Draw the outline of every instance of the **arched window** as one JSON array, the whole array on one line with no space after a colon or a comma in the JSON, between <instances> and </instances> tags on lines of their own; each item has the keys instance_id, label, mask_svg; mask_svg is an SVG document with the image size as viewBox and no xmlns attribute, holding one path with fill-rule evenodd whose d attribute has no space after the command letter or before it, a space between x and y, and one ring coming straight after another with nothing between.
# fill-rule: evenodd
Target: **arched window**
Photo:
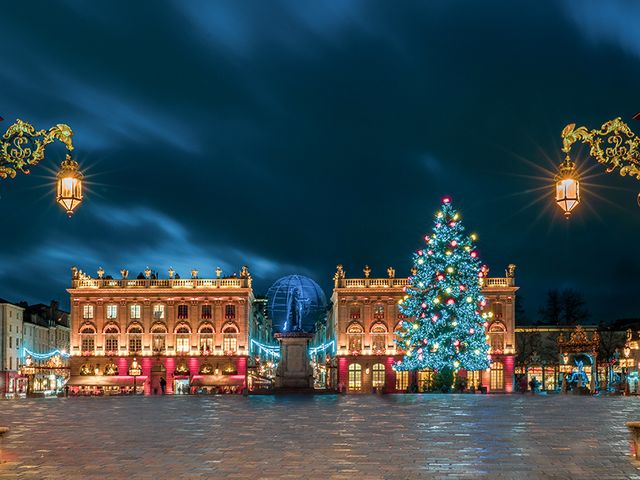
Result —
<instances>
[{"instance_id":1,"label":"arched window","mask_svg":"<svg viewBox=\"0 0 640 480\"><path fill-rule=\"evenodd\" d=\"M159 354L164 353L166 345L166 341L167 329L165 325L161 323L156 323L158 324L153 325L151 329L152 338L153 352Z\"/></svg>"},{"instance_id":2,"label":"arched window","mask_svg":"<svg viewBox=\"0 0 640 480\"><path fill-rule=\"evenodd\" d=\"M372 326L371 331L371 346L373 353L382 354L385 352L386 346L386 338L388 330L385 324L381 322L377 322Z\"/></svg>"},{"instance_id":3,"label":"arched window","mask_svg":"<svg viewBox=\"0 0 640 480\"><path fill-rule=\"evenodd\" d=\"M352 391L360 391L362 387L362 368L360 364L356 363L351 363L348 368L348 389Z\"/></svg>"},{"instance_id":4,"label":"arched window","mask_svg":"<svg viewBox=\"0 0 640 480\"><path fill-rule=\"evenodd\" d=\"M202 354L209 354L213 352L214 331L213 327L209 324L202 324L199 329L199 349Z\"/></svg>"},{"instance_id":5,"label":"arched window","mask_svg":"<svg viewBox=\"0 0 640 480\"><path fill-rule=\"evenodd\" d=\"M491 363L490 368L490 390L504 390L504 363L497 361Z\"/></svg>"},{"instance_id":6,"label":"arched window","mask_svg":"<svg viewBox=\"0 0 640 480\"><path fill-rule=\"evenodd\" d=\"M188 325L184 324L180 324L175 328L176 338L176 351L179 353L188 353L190 350L190 335L191 331Z\"/></svg>"},{"instance_id":7,"label":"arched window","mask_svg":"<svg viewBox=\"0 0 640 480\"><path fill-rule=\"evenodd\" d=\"M222 328L223 338L223 351L226 353L234 353L237 349L237 344L238 328L233 324L228 324Z\"/></svg>"},{"instance_id":8,"label":"arched window","mask_svg":"<svg viewBox=\"0 0 640 480\"><path fill-rule=\"evenodd\" d=\"M505 328L503 324L499 322L494 322L489 328L489 342L492 352L501 352L504 350L504 346Z\"/></svg>"},{"instance_id":9,"label":"arched window","mask_svg":"<svg viewBox=\"0 0 640 480\"><path fill-rule=\"evenodd\" d=\"M385 383L385 365L381 363L373 364L372 373L373 371L372 385L375 389L376 387L380 388L384 387Z\"/></svg>"},{"instance_id":10,"label":"arched window","mask_svg":"<svg viewBox=\"0 0 640 480\"><path fill-rule=\"evenodd\" d=\"M407 371L396 371L396 390L401 391L406 391L408 387L409 376L409 372Z\"/></svg>"},{"instance_id":11,"label":"arched window","mask_svg":"<svg viewBox=\"0 0 640 480\"><path fill-rule=\"evenodd\" d=\"M95 340L96 332L95 328L91 325L86 325L81 328L80 332L81 342L81 350L83 355L93 355L95 348Z\"/></svg>"},{"instance_id":12,"label":"arched window","mask_svg":"<svg viewBox=\"0 0 640 480\"><path fill-rule=\"evenodd\" d=\"M356 322L352 322L347 329L347 333L349 349L350 352L357 352L359 353L362 349L363 340L364 332L362 325Z\"/></svg>"},{"instance_id":13,"label":"arched window","mask_svg":"<svg viewBox=\"0 0 640 480\"><path fill-rule=\"evenodd\" d=\"M115 325L109 325L104 329L105 341L105 350L107 353L107 355L116 355L118 351L119 328Z\"/></svg>"},{"instance_id":14,"label":"arched window","mask_svg":"<svg viewBox=\"0 0 640 480\"><path fill-rule=\"evenodd\" d=\"M143 331L142 327L138 324L131 324L128 328L127 332L129 353L134 354L142 351L142 337Z\"/></svg>"}]
</instances>

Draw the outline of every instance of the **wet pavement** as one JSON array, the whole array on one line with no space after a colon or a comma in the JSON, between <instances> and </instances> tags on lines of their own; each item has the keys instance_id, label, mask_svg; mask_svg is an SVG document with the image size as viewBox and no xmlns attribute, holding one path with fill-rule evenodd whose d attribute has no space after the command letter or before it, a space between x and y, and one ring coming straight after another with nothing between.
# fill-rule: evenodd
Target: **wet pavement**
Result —
<instances>
[{"instance_id":1,"label":"wet pavement","mask_svg":"<svg viewBox=\"0 0 640 480\"><path fill-rule=\"evenodd\" d=\"M640 397L521 396L517 395L436 395L338 396L325 395L312 397L300 396L136 397L45 399L0 401L0 424L12 428L0 441L0 479L215 479L406 479L429 478L557 478L640 479L640 464L630 459L629 437L624 421L640 419Z\"/></svg>"}]
</instances>

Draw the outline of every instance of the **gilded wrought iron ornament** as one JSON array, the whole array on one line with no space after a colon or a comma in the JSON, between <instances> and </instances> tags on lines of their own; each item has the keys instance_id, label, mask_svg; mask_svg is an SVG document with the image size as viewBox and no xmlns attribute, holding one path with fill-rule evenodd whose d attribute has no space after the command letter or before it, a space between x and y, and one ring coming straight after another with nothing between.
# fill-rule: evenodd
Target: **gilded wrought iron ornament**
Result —
<instances>
[{"instance_id":1,"label":"gilded wrought iron ornament","mask_svg":"<svg viewBox=\"0 0 640 480\"><path fill-rule=\"evenodd\" d=\"M37 130L30 124L17 118L15 123L8 128L2 137L0 145L0 178L15 178L18 171L26 174L30 173L29 166L36 165L44 158L46 146L56 140L62 142L69 151L73 150L72 138L73 132L67 124L58 124L48 130Z\"/></svg>"},{"instance_id":2,"label":"gilded wrought iron ornament","mask_svg":"<svg viewBox=\"0 0 640 480\"><path fill-rule=\"evenodd\" d=\"M600 343L600 334L596 329L590 339L582 326L578 325L570 335L570 339L566 339L561 332L557 340L558 347L561 351L569 353L594 352L598 351Z\"/></svg>"},{"instance_id":3,"label":"gilded wrought iron ornament","mask_svg":"<svg viewBox=\"0 0 640 480\"><path fill-rule=\"evenodd\" d=\"M604 123L600 129L589 130L583 126L576 128L575 124L568 124L562 132L563 146L562 151L567 154L567 160L573 144L578 141L590 145L590 154L601 164L606 166L606 172L610 173L617 169L622 177L628 175L640 180L640 138L619 117Z\"/></svg>"}]
</instances>

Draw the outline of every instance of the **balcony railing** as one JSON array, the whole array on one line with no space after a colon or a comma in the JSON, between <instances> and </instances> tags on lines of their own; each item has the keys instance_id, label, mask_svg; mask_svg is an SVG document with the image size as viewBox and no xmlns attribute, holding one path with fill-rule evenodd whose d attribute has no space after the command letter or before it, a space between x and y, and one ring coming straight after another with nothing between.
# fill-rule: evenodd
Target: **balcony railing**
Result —
<instances>
[{"instance_id":1,"label":"balcony railing","mask_svg":"<svg viewBox=\"0 0 640 480\"><path fill-rule=\"evenodd\" d=\"M228 279L80 279L72 280L72 288L83 289L124 289L128 288L135 289L155 288L162 289L196 289L200 288L204 289L217 288L249 288L249 279L245 278L230 278Z\"/></svg>"},{"instance_id":2,"label":"balcony railing","mask_svg":"<svg viewBox=\"0 0 640 480\"><path fill-rule=\"evenodd\" d=\"M482 285L484 287L510 287L515 286L515 279L512 277L504 277L502 278L494 277L483 278Z\"/></svg>"},{"instance_id":3,"label":"balcony railing","mask_svg":"<svg viewBox=\"0 0 640 480\"><path fill-rule=\"evenodd\" d=\"M348 278L344 279L339 279L337 286L339 288L399 288L406 286L408 282L407 278ZM484 278L481 283L483 287L511 287L515 286L515 278L511 277L507 277L501 278L496 277L492 278Z\"/></svg>"}]
</instances>

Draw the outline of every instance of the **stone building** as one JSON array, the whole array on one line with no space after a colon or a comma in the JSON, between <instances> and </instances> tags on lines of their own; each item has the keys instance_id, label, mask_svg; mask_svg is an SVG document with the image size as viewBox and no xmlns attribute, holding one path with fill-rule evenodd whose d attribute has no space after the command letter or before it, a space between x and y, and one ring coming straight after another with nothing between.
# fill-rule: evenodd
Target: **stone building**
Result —
<instances>
[{"instance_id":1,"label":"stone building","mask_svg":"<svg viewBox=\"0 0 640 480\"><path fill-rule=\"evenodd\" d=\"M166 379L166 393L193 393L199 391L216 391L239 392L246 386L248 361L250 350L250 334L263 339L271 324L262 316L263 302L255 302L251 278L247 267L243 267L239 276L223 277L221 269L216 269L215 278L200 278L197 270L192 270L190 278L182 279L170 268L169 278L161 279L148 268L136 279L128 279L128 270L121 270L119 280L107 275L101 267L98 271L98 277L94 278L74 268L71 288L67 290L71 297L71 378L68 384L72 394L103 394L132 392L133 388L146 394L161 393L161 378ZM134 360L141 370L133 369Z\"/></svg>"},{"instance_id":2,"label":"stone building","mask_svg":"<svg viewBox=\"0 0 640 480\"><path fill-rule=\"evenodd\" d=\"M338 265L334 278L334 288L332 298L332 309L329 321L336 336L337 356L337 388L349 392L369 393L375 388L387 392L404 392L414 383L420 392L427 390L433 377L433 371L411 372L396 372L392 367L393 363L402 358L402 352L397 349L394 339L394 333L403 317L398 308L398 302L405 294L403 289L407 284L407 277L396 278L394 268L388 267L386 277L371 277L371 269L367 266L363 271L364 277L348 278L342 266ZM465 372L469 386L477 387L484 386L491 392L513 392L514 357L515 353L515 297L517 289L514 276L515 265L510 265L503 278L482 278L482 291L487 300L487 307L494 315L487 329L487 339L491 347L492 364L489 370L478 372Z\"/></svg>"},{"instance_id":3,"label":"stone building","mask_svg":"<svg viewBox=\"0 0 640 480\"><path fill-rule=\"evenodd\" d=\"M0 392L1 398L12 396L18 390L18 384L20 361L19 361L22 344L22 339L23 317L24 308L20 306L0 298Z\"/></svg>"},{"instance_id":4,"label":"stone building","mask_svg":"<svg viewBox=\"0 0 640 480\"><path fill-rule=\"evenodd\" d=\"M26 301L19 304L24 308L22 334L21 365L24 365L26 357L30 356L37 367L37 373L33 375L31 389L33 393L60 391L69 375L68 369L69 365L68 359L63 355L69 352L70 346L70 324L69 313L60 309L58 302L52 300L50 304L41 304L27 305ZM21 391L26 391L26 385L21 385ZM57 356L55 352L63 352Z\"/></svg>"}]
</instances>

